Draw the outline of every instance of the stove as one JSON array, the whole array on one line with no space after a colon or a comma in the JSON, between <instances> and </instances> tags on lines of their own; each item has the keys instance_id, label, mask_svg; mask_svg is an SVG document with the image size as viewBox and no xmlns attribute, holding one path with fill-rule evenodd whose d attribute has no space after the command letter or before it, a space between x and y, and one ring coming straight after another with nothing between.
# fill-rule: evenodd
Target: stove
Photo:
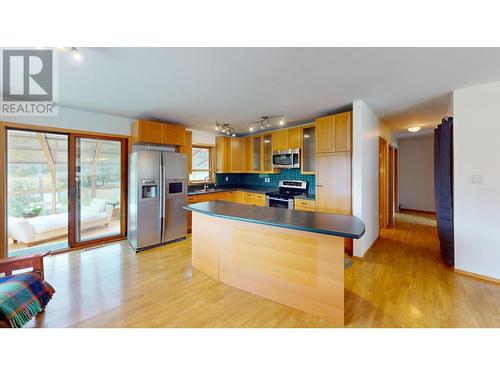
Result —
<instances>
[{"instance_id":1,"label":"stove","mask_svg":"<svg viewBox=\"0 0 500 375\"><path fill-rule=\"evenodd\" d=\"M299 180L281 180L279 183L279 190L274 192L266 193L266 206L271 207L278 207L290 209L294 209L294 197L300 195L307 193L307 182Z\"/></svg>"}]
</instances>

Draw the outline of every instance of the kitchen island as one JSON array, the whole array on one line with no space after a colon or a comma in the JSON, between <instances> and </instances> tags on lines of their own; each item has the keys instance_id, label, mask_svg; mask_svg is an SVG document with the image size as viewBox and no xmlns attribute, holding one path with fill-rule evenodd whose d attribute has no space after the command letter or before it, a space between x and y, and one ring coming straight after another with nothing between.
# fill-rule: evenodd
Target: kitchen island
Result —
<instances>
[{"instance_id":1,"label":"kitchen island","mask_svg":"<svg viewBox=\"0 0 500 375\"><path fill-rule=\"evenodd\" d=\"M252 206L220 201L211 201L185 206L193 213L192 234L192 266L219 281L271 300L321 317L335 324L344 325L344 238L358 239L364 234L365 226L358 218L348 215L340 215L290 210L281 208Z\"/></svg>"}]
</instances>

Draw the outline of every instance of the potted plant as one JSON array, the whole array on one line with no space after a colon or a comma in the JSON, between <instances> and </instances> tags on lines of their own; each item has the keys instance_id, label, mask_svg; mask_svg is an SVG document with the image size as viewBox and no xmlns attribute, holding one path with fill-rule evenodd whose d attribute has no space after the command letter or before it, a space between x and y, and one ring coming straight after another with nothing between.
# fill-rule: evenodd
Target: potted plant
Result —
<instances>
[{"instance_id":1,"label":"potted plant","mask_svg":"<svg viewBox=\"0 0 500 375\"><path fill-rule=\"evenodd\" d=\"M8 208L10 217L11 216L29 218L37 217L43 210L43 206L41 198L39 194L33 193L33 187L29 184L24 184L17 181L11 190L8 200L9 206Z\"/></svg>"}]
</instances>

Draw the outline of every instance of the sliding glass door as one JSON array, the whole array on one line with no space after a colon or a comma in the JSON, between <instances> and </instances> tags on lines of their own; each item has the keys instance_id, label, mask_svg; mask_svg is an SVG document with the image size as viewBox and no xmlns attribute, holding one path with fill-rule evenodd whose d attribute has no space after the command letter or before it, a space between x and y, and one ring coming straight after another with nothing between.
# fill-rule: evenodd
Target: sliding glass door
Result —
<instances>
[{"instance_id":1,"label":"sliding glass door","mask_svg":"<svg viewBox=\"0 0 500 375\"><path fill-rule=\"evenodd\" d=\"M120 239L126 235L127 173L128 145L126 138L46 132L13 128L8 128L6 132L6 162L7 192L6 206L7 240L7 256L18 256L92 245L109 240Z\"/></svg>"},{"instance_id":2,"label":"sliding glass door","mask_svg":"<svg viewBox=\"0 0 500 375\"><path fill-rule=\"evenodd\" d=\"M73 197L70 201L70 245L76 246L101 242L105 239L113 239L125 236L126 183L126 173L127 145L125 140L105 137L70 135L70 187Z\"/></svg>"},{"instance_id":3,"label":"sliding glass door","mask_svg":"<svg viewBox=\"0 0 500 375\"><path fill-rule=\"evenodd\" d=\"M67 248L68 218L68 136L64 134L7 129L7 136L7 237L7 256L20 256Z\"/></svg>"}]
</instances>

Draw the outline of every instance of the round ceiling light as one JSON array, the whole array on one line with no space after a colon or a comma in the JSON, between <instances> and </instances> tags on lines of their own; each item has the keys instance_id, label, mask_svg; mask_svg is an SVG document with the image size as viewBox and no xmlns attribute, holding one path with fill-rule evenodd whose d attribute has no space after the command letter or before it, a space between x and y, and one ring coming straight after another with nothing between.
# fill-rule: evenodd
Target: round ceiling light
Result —
<instances>
[{"instance_id":1,"label":"round ceiling light","mask_svg":"<svg viewBox=\"0 0 500 375\"><path fill-rule=\"evenodd\" d=\"M408 131L413 133L416 132L417 132L422 129L421 128L420 126L415 126L414 127L410 127L409 126Z\"/></svg>"}]
</instances>

